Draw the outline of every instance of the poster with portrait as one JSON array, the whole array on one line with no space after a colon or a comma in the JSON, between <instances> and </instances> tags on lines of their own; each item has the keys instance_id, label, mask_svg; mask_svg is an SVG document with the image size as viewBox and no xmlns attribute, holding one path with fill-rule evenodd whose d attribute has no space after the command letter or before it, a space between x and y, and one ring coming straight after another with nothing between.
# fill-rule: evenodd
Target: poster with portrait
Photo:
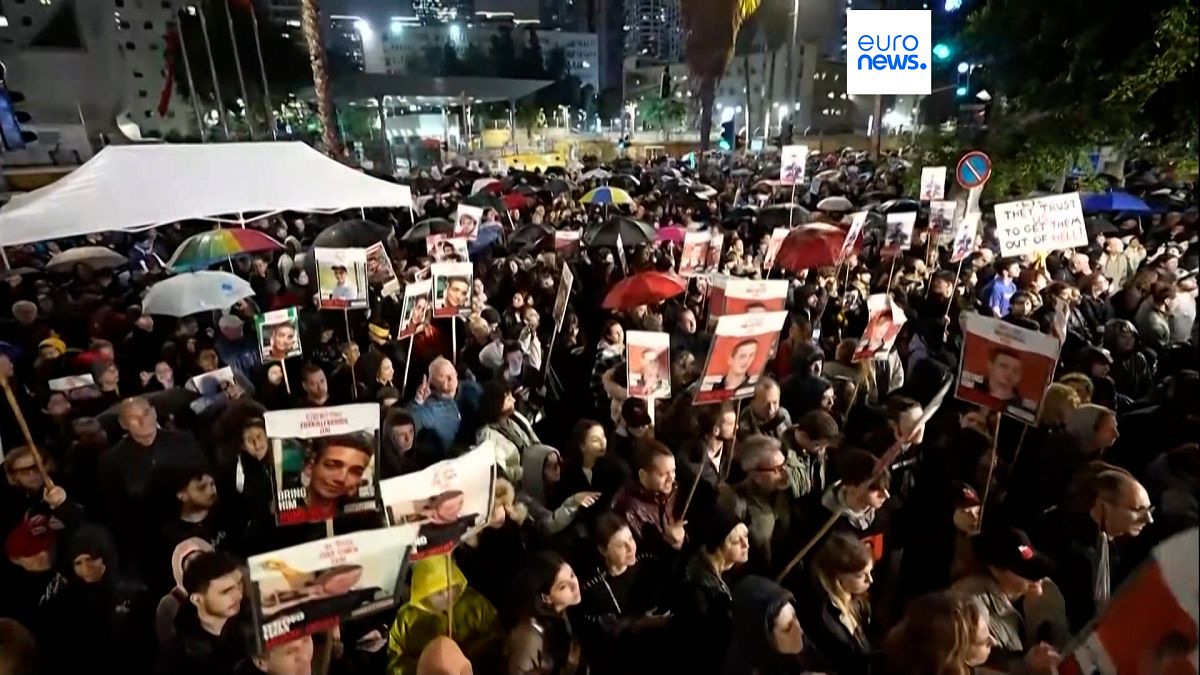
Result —
<instances>
[{"instance_id":1,"label":"poster with portrait","mask_svg":"<svg viewBox=\"0 0 1200 675\"><path fill-rule=\"evenodd\" d=\"M670 382L670 334L663 332L639 331L627 331L626 336L627 388L629 397L646 398L669 398L671 389Z\"/></svg>"},{"instance_id":2,"label":"poster with portrait","mask_svg":"<svg viewBox=\"0 0 1200 675\"><path fill-rule=\"evenodd\" d=\"M316 263L318 287L318 309L365 309L369 303L366 251L360 248L318 248L312 249Z\"/></svg>"},{"instance_id":3,"label":"poster with portrait","mask_svg":"<svg viewBox=\"0 0 1200 675\"><path fill-rule=\"evenodd\" d=\"M392 608L401 597L408 564L407 554L415 541L418 527L366 530L332 537L252 556L247 560L246 595L253 615L258 651L262 652L297 639L332 628L344 621Z\"/></svg>"},{"instance_id":4,"label":"poster with portrait","mask_svg":"<svg viewBox=\"0 0 1200 675\"><path fill-rule=\"evenodd\" d=\"M787 313L781 311L722 316L718 319L709 354L704 368L700 386L694 400L694 404L705 404L749 397L762 374L779 338Z\"/></svg>"},{"instance_id":5,"label":"poster with portrait","mask_svg":"<svg viewBox=\"0 0 1200 675\"><path fill-rule=\"evenodd\" d=\"M378 429L380 422L379 406L373 402L330 407L269 411L264 414L265 430L271 442L276 521L281 525L323 521L341 515L378 510L375 474Z\"/></svg>"},{"instance_id":6,"label":"poster with portrait","mask_svg":"<svg viewBox=\"0 0 1200 675\"><path fill-rule=\"evenodd\" d=\"M890 352L901 329L907 319L903 310L886 294L881 293L868 296L867 303L869 317L868 323L853 355L852 362L857 363L880 356L885 355Z\"/></svg>"},{"instance_id":7,"label":"poster with portrait","mask_svg":"<svg viewBox=\"0 0 1200 675\"><path fill-rule=\"evenodd\" d=\"M92 374L85 373L78 375L65 376L51 380L47 383L50 392L62 392L71 402L89 400L101 397L101 393Z\"/></svg>"},{"instance_id":8,"label":"poster with portrait","mask_svg":"<svg viewBox=\"0 0 1200 675\"><path fill-rule=\"evenodd\" d=\"M718 316L745 314L748 313L781 311L785 310L789 282L783 279L759 280L734 277L726 277L724 281L719 300L711 303L713 312Z\"/></svg>"},{"instance_id":9,"label":"poster with portrait","mask_svg":"<svg viewBox=\"0 0 1200 675\"><path fill-rule=\"evenodd\" d=\"M426 239L427 254L437 262L469 262L468 242L466 238L454 237L434 234Z\"/></svg>"},{"instance_id":10,"label":"poster with portrait","mask_svg":"<svg viewBox=\"0 0 1200 675\"><path fill-rule=\"evenodd\" d=\"M995 410L1028 424L1035 424L1042 397L1052 379L1061 344L1056 337L1018 326L999 319L971 312L961 317L964 338L957 393L958 398Z\"/></svg>"},{"instance_id":11,"label":"poster with portrait","mask_svg":"<svg viewBox=\"0 0 1200 675\"><path fill-rule=\"evenodd\" d=\"M552 315L556 332L560 330L564 321L570 296L572 290L574 279L574 273L569 265L563 265L552 311Z\"/></svg>"},{"instance_id":12,"label":"poster with portrait","mask_svg":"<svg viewBox=\"0 0 1200 675\"><path fill-rule=\"evenodd\" d=\"M781 247L783 242L791 231L789 227L777 227L771 233L763 259L762 269L769 272L774 266L775 260Z\"/></svg>"},{"instance_id":13,"label":"poster with portrait","mask_svg":"<svg viewBox=\"0 0 1200 675\"><path fill-rule=\"evenodd\" d=\"M921 171L919 201L925 201L942 200L945 196L945 188L947 171L947 167L943 166L935 167L923 167Z\"/></svg>"},{"instance_id":14,"label":"poster with portrait","mask_svg":"<svg viewBox=\"0 0 1200 675\"><path fill-rule=\"evenodd\" d=\"M556 230L554 234L554 250L557 255L565 260L573 260L579 256L581 249L581 239L582 231L578 230Z\"/></svg>"},{"instance_id":15,"label":"poster with portrait","mask_svg":"<svg viewBox=\"0 0 1200 675\"><path fill-rule=\"evenodd\" d=\"M235 382L235 377L231 367L227 366L194 376L185 383L185 388L195 392L205 398L218 395Z\"/></svg>"},{"instance_id":16,"label":"poster with portrait","mask_svg":"<svg viewBox=\"0 0 1200 675\"><path fill-rule=\"evenodd\" d=\"M710 232L710 239L707 251L706 268L711 275L720 272L722 251L724 243L724 233L719 231Z\"/></svg>"},{"instance_id":17,"label":"poster with portrait","mask_svg":"<svg viewBox=\"0 0 1200 675\"><path fill-rule=\"evenodd\" d=\"M970 255L975 249L975 242L980 222L981 214L977 212L968 212L960 219L955 228L950 261L954 263L958 263Z\"/></svg>"},{"instance_id":18,"label":"poster with portrait","mask_svg":"<svg viewBox=\"0 0 1200 675\"><path fill-rule=\"evenodd\" d=\"M951 245L956 231L958 202L951 200L935 200L930 203L929 222L930 237L936 241L938 246Z\"/></svg>"},{"instance_id":19,"label":"poster with portrait","mask_svg":"<svg viewBox=\"0 0 1200 675\"><path fill-rule=\"evenodd\" d=\"M687 277L701 275L707 272L708 250L712 235L708 232L694 232L690 231L685 233L682 248L678 272L680 276Z\"/></svg>"},{"instance_id":20,"label":"poster with portrait","mask_svg":"<svg viewBox=\"0 0 1200 675\"><path fill-rule=\"evenodd\" d=\"M408 283L405 287L401 313L400 328L397 339L412 337L423 326L428 322L432 314L432 278Z\"/></svg>"},{"instance_id":21,"label":"poster with portrait","mask_svg":"<svg viewBox=\"0 0 1200 675\"><path fill-rule=\"evenodd\" d=\"M846 235L843 245L837 260L837 264L840 265L854 248L855 243L861 235L868 219L869 211L861 211L851 215L851 223Z\"/></svg>"},{"instance_id":22,"label":"poster with portrait","mask_svg":"<svg viewBox=\"0 0 1200 675\"><path fill-rule=\"evenodd\" d=\"M882 253L883 257L890 257L900 255L901 251L907 250L911 248L917 213L913 212L906 213L891 213L887 215L884 243Z\"/></svg>"},{"instance_id":23,"label":"poster with portrait","mask_svg":"<svg viewBox=\"0 0 1200 675\"><path fill-rule=\"evenodd\" d=\"M454 221L453 237L474 240L477 236L479 227L483 220L483 208L459 203L454 214Z\"/></svg>"},{"instance_id":24,"label":"poster with portrait","mask_svg":"<svg viewBox=\"0 0 1200 675\"><path fill-rule=\"evenodd\" d=\"M470 304L473 287L473 265L468 262L443 262L432 265L433 303L435 318L451 317L470 312Z\"/></svg>"},{"instance_id":25,"label":"poster with portrait","mask_svg":"<svg viewBox=\"0 0 1200 675\"><path fill-rule=\"evenodd\" d=\"M484 527L491 517L496 473L496 450L492 443L484 443L459 457L438 462L421 471L390 478L381 482L380 489L384 509L389 523L394 526L420 526L410 558L414 560L450 552L462 539Z\"/></svg>"},{"instance_id":26,"label":"poster with portrait","mask_svg":"<svg viewBox=\"0 0 1200 675\"><path fill-rule=\"evenodd\" d=\"M367 272L370 285L380 288L384 297L391 297L397 294L401 288L393 265L383 244L376 243L366 249Z\"/></svg>"},{"instance_id":27,"label":"poster with portrait","mask_svg":"<svg viewBox=\"0 0 1200 675\"><path fill-rule=\"evenodd\" d=\"M255 324L262 362L267 363L285 360L303 354L300 337L298 310L295 306L256 315Z\"/></svg>"},{"instance_id":28,"label":"poster with portrait","mask_svg":"<svg viewBox=\"0 0 1200 675\"><path fill-rule=\"evenodd\" d=\"M808 147L804 145L784 145L781 150L780 179L780 184L787 185L793 185L803 183L805 179L806 163L808 155Z\"/></svg>"}]
</instances>

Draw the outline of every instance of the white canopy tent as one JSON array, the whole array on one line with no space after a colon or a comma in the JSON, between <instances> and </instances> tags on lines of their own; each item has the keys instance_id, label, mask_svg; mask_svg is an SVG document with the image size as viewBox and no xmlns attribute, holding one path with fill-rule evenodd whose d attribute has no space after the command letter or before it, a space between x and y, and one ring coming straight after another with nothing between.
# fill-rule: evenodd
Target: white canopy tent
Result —
<instances>
[{"instance_id":1,"label":"white canopy tent","mask_svg":"<svg viewBox=\"0 0 1200 675\"><path fill-rule=\"evenodd\" d=\"M8 246L109 231L134 231L187 219L210 219L236 222L241 217L270 215L281 211L330 212L359 207L412 207L412 196L409 187L374 178L327 157L299 141L264 143L173 144L110 146L57 182L16 198L0 210L0 245Z\"/></svg>"}]
</instances>

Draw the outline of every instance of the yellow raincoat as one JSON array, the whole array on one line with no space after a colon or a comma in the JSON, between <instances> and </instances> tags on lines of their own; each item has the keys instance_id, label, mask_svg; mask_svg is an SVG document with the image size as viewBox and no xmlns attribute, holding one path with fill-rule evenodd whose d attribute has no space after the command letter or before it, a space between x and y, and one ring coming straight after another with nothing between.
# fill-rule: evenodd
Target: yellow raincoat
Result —
<instances>
[{"instance_id":1,"label":"yellow raincoat","mask_svg":"<svg viewBox=\"0 0 1200 675\"><path fill-rule=\"evenodd\" d=\"M453 607L453 639L472 663L492 663L497 658L501 635L497 612L487 599L467 586L467 580L451 557L440 554L413 563L411 600L399 608L388 638L388 675L415 675L417 663L422 650L437 637L449 634L447 612L433 609L426 603L430 597L452 587L456 592Z\"/></svg>"}]
</instances>

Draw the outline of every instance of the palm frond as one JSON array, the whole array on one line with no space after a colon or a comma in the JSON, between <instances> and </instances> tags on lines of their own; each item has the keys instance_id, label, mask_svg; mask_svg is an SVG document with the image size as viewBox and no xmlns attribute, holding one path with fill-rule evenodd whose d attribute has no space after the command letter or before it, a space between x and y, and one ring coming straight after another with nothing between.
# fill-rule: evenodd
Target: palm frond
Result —
<instances>
[{"instance_id":1,"label":"palm frond","mask_svg":"<svg viewBox=\"0 0 1200 675\"><path fill-rule=\"evenodd\" d=\"M693 73L699 77L719 79L731 59L738 32L747 18L755 13L763 0L683 0L681 10L685 35L685 50L686 60Z\"/></svg>"}]
</instances>

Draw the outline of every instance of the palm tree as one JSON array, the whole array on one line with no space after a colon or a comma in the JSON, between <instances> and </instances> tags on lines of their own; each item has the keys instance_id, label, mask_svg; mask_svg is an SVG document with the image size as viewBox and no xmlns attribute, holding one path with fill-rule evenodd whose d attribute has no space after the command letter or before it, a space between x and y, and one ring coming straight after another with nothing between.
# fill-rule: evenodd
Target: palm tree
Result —
<instances>
[{"instance_id":1,"label":"palm tree","mask_svg":"<svg viewBox=\"0 0 1200 675\"><path fill-rule=\"evenodd\" d=\"M701 108L700 147L702 152L708 150L716 88L732 56L737 34L743 22L757 10L762 0L683 0L681 10L684 24L686 61L694 76L700 79L700 104Z\"/></svg>"},{"instance_id":2,"label":"palm tree","mask_svg":"<svg viewBox=\"0 0 1200 675\"><path fill-rule=\"evenodd\" d=\"M334 116L334 108L328 74L328 67L321 28L318 0L302 0L301 15L303 32L308 51L312 72L319 119L322 127L322 140L326 148L326 152L335 157L340 157L343 151Z\"/></svg>"},{"instance_id":3,"label":"palm tree","mask_svg":"<svg viewBox=\"0 0 1200 675\"><path fill-rule=\"evenodd\" d=\"M770 111L774 100L776 63L779 51L787 41L790 11L785 5L783 0L764 0L762 7L758 16L764 51L770 53L770 63L763 66L767 68L767 82L764 102ZM764 135L769 136L769 129Z\"/></svg>"}]
</instances>

